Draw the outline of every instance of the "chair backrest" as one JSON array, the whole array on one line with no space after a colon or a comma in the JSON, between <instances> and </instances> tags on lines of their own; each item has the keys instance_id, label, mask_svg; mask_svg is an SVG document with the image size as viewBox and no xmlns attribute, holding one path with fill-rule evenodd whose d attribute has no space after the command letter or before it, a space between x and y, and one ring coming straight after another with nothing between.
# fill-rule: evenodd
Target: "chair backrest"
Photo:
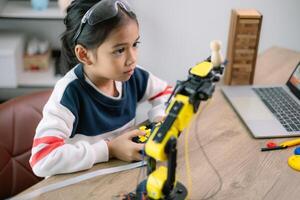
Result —
<instances>
[{"instance_id":1,"label":"chair backrest","mask_svg":"<svg viewBox=\"0 0 300 200\"><path fill-rule=\"evenodd\" d=\"M35 130L42 116L42 110L52 91L48 90L46 91L40 92L16 98L0 104L0 199L6 198L14 195L31 186L41 180L41 178L35 176L32 171L29 162L34 134L35 134Z\"/></svg>"}]
</instances>

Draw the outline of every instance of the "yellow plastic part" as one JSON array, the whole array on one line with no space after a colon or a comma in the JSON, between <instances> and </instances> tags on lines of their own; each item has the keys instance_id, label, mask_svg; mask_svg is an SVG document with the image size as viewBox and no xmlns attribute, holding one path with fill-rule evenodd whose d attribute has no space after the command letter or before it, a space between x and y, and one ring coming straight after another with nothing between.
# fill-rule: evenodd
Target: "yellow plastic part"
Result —
<instances>
[{"instance_id":1,"label":"yellow plastic part","mask_svg":"<svg viewBox=\"0 0 300 200\"><path fill-rule=\"evenodd\" d=\"M150 135L151 131L149 128L148 130L146 126L140 126L139 129L140 130L144 131L146 134L143 136L138 136L141 143L142 141L143 143L146 142Z\"/></svg>"},{"instance_id":2,"label":"yellow plastic part","mask_svg":"<svg viewBox=\"0 0 300 200\"><path fill-rule=\"evenodd\" d=\"M178 131L176 128L172 127L171 128L166 135L162 141L163 142L158 143L153 140L154 136L156 133L158 129L156 129L150 137L146 144L145 143L145 148L146 154L153 158L154 158L159 161L164 161L167 159L167 155L165 153L165 148L166 144L169 140L172 135L174 136L178 135Z\"/></svg>"},{"instance_id":3,"label":"yellow plastic part","mask_svg":"<svg viewBox=\"0 0 300 200\"><path fill-rule=\"evenodd\" d=\"M204 61L191 68L190 73L194 75L200 76L201 77L205 77L210 72L213 67L212 63L210 62Z\"/></svg>"},{"instance_id":4,"label":"yellow plastic part","mask_svg":"<svg viewBox=\"0 0 300 200\"><path fill-rule=\"evenodd\" d=\"M151 191L151 192L147 194L150 198L155 199L163 199L164 197L163 193L162 192L164 184L167 178L167 169L165 166L161 166L155 171L151 174L150 174L148 178L146 187L147 191Z\"/></svg>"},{"instance_id":5,"label":"yellow plastic part","mask_svg":"<svg viewBox=\"0 0 300 200\"><path fill-rule=\"evenodd\" d=\"M281 143L280 146L287 147L294 146L300 144L300 139L296 139L287 141Z\"/></svg>"},{"instance_id":6,"label":"yellow plastic part","mask_svg":"<svg viewBox=\"0 0 300 200\"><path fill-rule=\"evenodd\" d=\"M175 102L182 102L183 106L180 112L178 113L177 118L174 123L168 131L166 135L160 143L155 142L153 139L157 134L158 128L156 128L150 137L145 146L145 148L146 154L155 159L161 161L165 161L167 158L165 151L166 144L172 136L176 138L178 138L179 132L180 130L180 132L187 126L191 119L194 113L193 112L193 107L189 102L189 98L186 96L178 94L174 98L170 104L167 109L167 113L168 113Z\"/></svg>"},{"instance_id":7,"label":"yellow plastic part","mask_svg":"<svg viewBox=\"0 0 300 200\"><path fill-rule=\"evenodd\" d=\"M189 102L189 97L179 94L177 95L176 95L170 106L167 108L167 112L168 114L170 110L172 105L176 102L174 101L181 102L184 104L184 105L177 117L177 119L174 124L175 126L180 131L181 131L185 128L186 128L192 117L194 113L193 107Z\"/></svg>"},{"instance_id":8,"label":"yellow plastic part","mask_svg":"<svg viewBox=\"0 0 300 200\"><path fill-rule=\"evenodd\" d=\"M292 168L298 171L300 171L300 155L292 155L294 156L290 156L288 160L288 165Z\"/></svg>"}]
</instances>

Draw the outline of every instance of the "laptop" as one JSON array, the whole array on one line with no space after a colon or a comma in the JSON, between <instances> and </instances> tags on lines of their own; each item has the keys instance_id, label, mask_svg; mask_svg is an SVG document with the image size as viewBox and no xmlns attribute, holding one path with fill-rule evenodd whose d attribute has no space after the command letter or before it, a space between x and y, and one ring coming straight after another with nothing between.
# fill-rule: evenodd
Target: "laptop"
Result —
<instances>
[{"instance_id":1,"label":"laptop","mask_svg":"<svg viewBox=\"0 0 300 200\"><path fill-rule=\"evenodd\" d=\"M285 85L273 86L223 86L222 91L225 96L255 138L264 138L287 137L300 136L300 65L300 61L292 73Z\"/></svg>"}]
</instances>

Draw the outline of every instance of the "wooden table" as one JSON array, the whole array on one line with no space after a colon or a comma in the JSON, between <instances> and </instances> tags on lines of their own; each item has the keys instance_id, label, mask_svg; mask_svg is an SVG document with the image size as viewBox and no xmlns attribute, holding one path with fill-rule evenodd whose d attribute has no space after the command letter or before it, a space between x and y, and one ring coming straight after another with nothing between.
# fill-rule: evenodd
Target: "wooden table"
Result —
<instances>
[{"instance_id":1,"label":"wooden table","mask_svg":"<svg viewBox=\"0 0 300 200\"><path fill-rule=\"evenodd\" d=\"M293 154L293 148L279 151L261 152L260 148L264 146L267 140L263 139L254 139L222 94L218 87L212 101L204 107L203 111L197 116L191 125L188 137L189 141L189 152L192 180L192 185L190 197L192 199L198 200L207 198L217 200L227 199L232 200L252 200L266 199L270 200L293 199L300 199L300 173L291 169L287 164L287 158ZM134 190L138 181L139 173L140 168L128 171L97 177L83 182L54 191L43 194L37 199L112 199L114 195L122 193L127 193ZM255 84L270 84L277 83L281 84L285 83L294 68L300 59L300 53L278 47L274 47L261 54L258 58L255 79ZM177 170L178 180L187 186L187 180L184 155L184 134L179 138L178 157L178 165ZM49 184L70 178L86 172L82 172L73 174L53 176L28 189L21 194L23 194ZM99 164L93 167L90 171L120 164L117 160L107 163ZM274 141L279 142L284 139L275 139Z\"/></svg>"}]
</instances>

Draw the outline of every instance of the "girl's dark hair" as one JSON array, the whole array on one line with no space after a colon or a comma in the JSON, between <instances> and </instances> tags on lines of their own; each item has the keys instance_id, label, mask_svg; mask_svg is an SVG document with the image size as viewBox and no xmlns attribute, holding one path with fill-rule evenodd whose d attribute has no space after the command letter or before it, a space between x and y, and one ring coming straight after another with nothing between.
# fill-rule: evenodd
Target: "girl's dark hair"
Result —
<instances>
[{"instance_id":1,"label":"girl's dark hair","mask_svg":"<svg viewBox=\"0 0 300 200\"><path fill-rule=\"evenodd\" d=\"M98 0L73 0L67 9L67 14L64 21L66 28L65 32L62 34L61 39L62 44L61 53L60 67L62 72L65 73L79 63L74 50L76 44L80 44L89 49L94 49L100 46L114 29L118 27L124 23L128 17L138 23L136 16L133 12L128 12L119 6L119 13L114 17L104 21L92 26L85 24L85 25L76 43L73 40L74 36L79 28L82 18L87 11L94 5L100 1Z\"/></svg>"}]
</instances>

